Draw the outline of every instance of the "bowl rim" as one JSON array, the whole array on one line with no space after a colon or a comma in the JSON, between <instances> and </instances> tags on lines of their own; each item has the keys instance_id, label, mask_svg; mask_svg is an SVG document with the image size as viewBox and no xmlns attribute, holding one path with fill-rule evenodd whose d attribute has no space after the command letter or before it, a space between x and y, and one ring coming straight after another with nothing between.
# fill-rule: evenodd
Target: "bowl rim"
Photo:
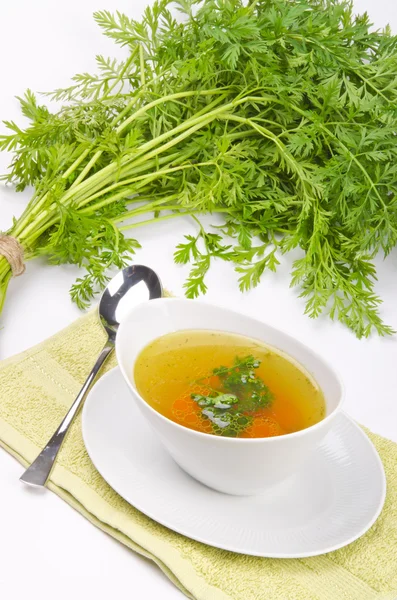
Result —
<instances>
[{"instance_id":1,"label":"bowl rim","mask_svg":"<svg viewBox=\"0 0 397 600\"><path fill-rule=\"evenodd\" d=\"M315 430L322 429L340 412L345 401L345 387L339 373L317 352L309 346L280 328L273 326L266 322L251 316L243 312L230 309L216 303L175 297L163 297L143 302L133 307L124 315L117 332L115 346L117 362L124 379L137 400L157 418L178 429L203 439L217 439L220 443L241 444L273 443L282 443L283 440L302 437ZM318 422L302 430L277 436L250 438L238 438L214 435L189 428L173 421L156 410L142 397L125 371L121 359L120 334L125 328L128 321L134 317L134 313L143 305L156 305L166 303L200 304L205 307L215 308L231 315L249 320L261 324L291 340L322 363L332 375L340 387L340 395L337 405L327 416ZM183 331L187 328L178 328L174 331ZM288 352L283 350L284 353L288 356ZM238 335L245 335L243 332ZM296 361L301 364L299 360Z\"/></svg>"}]
</instances>

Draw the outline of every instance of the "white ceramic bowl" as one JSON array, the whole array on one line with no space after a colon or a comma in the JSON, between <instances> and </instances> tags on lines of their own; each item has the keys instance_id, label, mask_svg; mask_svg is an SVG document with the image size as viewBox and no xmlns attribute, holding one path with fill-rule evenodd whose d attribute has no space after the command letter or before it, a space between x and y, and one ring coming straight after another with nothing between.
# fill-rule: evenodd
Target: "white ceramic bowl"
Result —
<instances>
[{"instance_id":1,"label":"white ceramic bowl","mask_svg":"<svg viewBox=\"0 0 397 600\"><path fill-rule=\"evenodd\" d=\"M288 335L260 321L220 307L197 301L169 298L163 298L142 303L131 310L121 322L116 340L116 350L119 366L135 401L165 447L180 467L193 477L210 487L222 492L235 495L251 495L259 493L295 474L308 456L331 428L335 417L340 410L343 397L343 388L337 376L321 357L304 345ZM138 393L133 378L134 363L142 349L153 340L168 333L187 329L203 329L230 332L253 338L280 349L302 364L315 379L323 391L326 402L326 416L322 421L306 429L279 437L249 439L220 437L195 431L175 423L154 410Z\"/></svg>"}]
</instances>

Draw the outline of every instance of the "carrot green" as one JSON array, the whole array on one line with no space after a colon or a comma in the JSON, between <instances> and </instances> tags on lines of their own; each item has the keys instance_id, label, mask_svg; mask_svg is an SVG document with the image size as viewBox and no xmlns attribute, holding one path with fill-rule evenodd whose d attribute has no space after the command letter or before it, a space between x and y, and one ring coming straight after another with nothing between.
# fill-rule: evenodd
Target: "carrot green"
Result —
<instances>
[{"instance_id":1,"label":"carrot green","mask_svg":"<svg viewBox=\"0 0 397 600\"><path fill-rule=\"evenodd\" d=\"M180 241L175 253L176 263L193 263L185 292L190 298L206 291L205 276L214 259L234 262L242 291L257 285L266 270L275 270L282 254L299 247L302 252L293 265L291 285L299 286L310 318L324 312L351 328L360 338L376 330L381 336L393 332L379 317L380 299L373 290L376 274L372 259L379 250L387 255L397 241L397 38L387 31L373 32L367 15L354 17L351 2L340 0L184 0L156 0L137 22L120 13L98 12L94 17L105 34L130 51L123 62L97 56L98 74L78 74L70 87L54 91L48 98L62 104L54 111L39 102L30 90L20 100L22 112L31 122L24 130L13 122L4 122L9 132L0 137L0 149L14 153L9 172L3 179L16 185L17 191L31 185L35 190L25 211L7 233L20 240L27 260L44 254L51 263L73 263L85 267L87 273L71 289L72 298L83 308L106 282L112 267L123 267L140 242L123 234L133 228L188 214L197 222L197 234ZM0 309L3 305L11 275L9 263L0 257ZM224 226L209 229L201 225L200 214L220 213Z\"/></svg>"},{"instance_id":2,"label":"carrot green","mask_svg":"<svg viewBox=\"0 0 397 600\"><path fill-rule=\"evenodd\" d=\"M207 396L195 393L190 396L196 401L201 410L202 419L210 419L214 433L225 436L236 437L252 423L252 415L262 408L266 408L272 404L273 395L265 383L255 372L261 361L253 356L249 355L244 357L236 357L231 367L221 366L212 370L211 376L216 378L218 387L211 392Z\"/></svg>"}]
</instances>

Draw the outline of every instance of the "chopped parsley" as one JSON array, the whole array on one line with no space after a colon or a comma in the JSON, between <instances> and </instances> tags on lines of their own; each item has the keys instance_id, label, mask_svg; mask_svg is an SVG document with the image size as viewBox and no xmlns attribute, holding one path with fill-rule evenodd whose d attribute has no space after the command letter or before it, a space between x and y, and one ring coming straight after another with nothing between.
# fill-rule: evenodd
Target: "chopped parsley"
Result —
<instances>
[{"instance_id":1,"label":"chopped parsley","mask_svg":"<svg viewBox=\"0 0 397 600\"><path fill-rule=\"evenodd\" d=\"M259 368L261 361L251 355L244 357L236 357L231 367L221 366L213 369L211 376L216 376L219 380L219 389L213 389L208 395L196 394L191 395L192 399L196 401L201 410L202 417L211 421L214 433L221 436L238 437L252 422L254 413L260 409L268 407L272 403L273 395L267 386L255 371Z\"/></svg>"}]
</instances>

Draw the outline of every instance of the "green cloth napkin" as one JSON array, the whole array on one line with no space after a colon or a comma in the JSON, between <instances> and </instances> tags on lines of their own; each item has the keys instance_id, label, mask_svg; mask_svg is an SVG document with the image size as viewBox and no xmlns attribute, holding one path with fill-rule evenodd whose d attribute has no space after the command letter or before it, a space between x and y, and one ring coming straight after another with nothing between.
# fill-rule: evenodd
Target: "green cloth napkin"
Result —
<instances>
[{"instance_id":1,"label":"green cloth napkin","mask_svg":"<svg viewBox=\"0 0 397 600\"><path fill-rule=\"evenodd\" d=\"M191 540L156 523L131 506L109 487L96 470L88 456L83 443L80 421L78 417L63 447L49 483L49 488L97 526L133 550L153 560L188 597L201 600L395 600L397 596L397 444L372 433L368 433L383 460L388 484L387 498L381 517L365 536L343 549L318 557L288 560L259 558L222 551ZM56 428L78 392L104 341L104 336L95 313L89 313L64 330L34 348L0 363L0 444L25 466L33 460ZM106 368L112 368L116 363L114 356Z\"/></svg>"}]
</instances>

